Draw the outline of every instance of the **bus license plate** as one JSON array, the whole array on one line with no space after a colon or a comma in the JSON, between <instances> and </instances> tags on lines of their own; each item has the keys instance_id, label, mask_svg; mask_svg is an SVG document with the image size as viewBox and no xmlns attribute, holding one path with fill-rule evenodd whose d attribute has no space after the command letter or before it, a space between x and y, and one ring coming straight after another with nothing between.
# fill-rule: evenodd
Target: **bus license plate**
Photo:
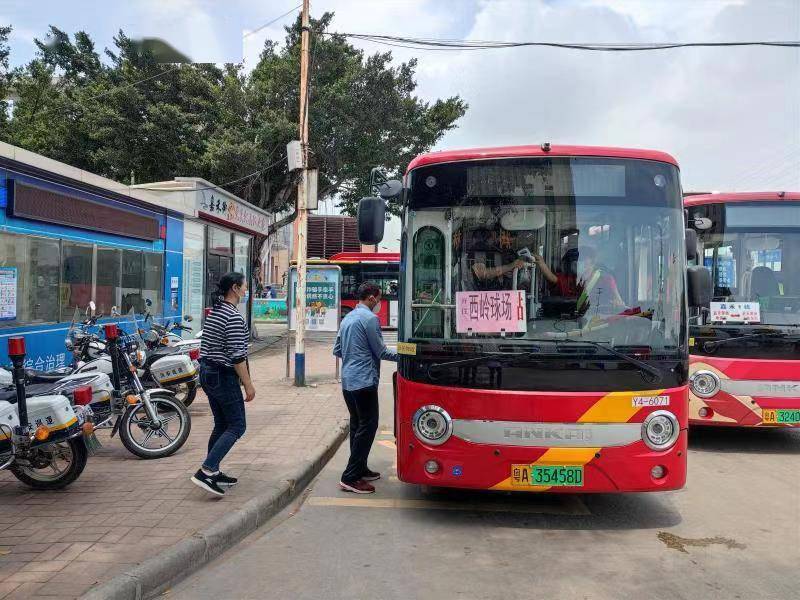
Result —
<instances>
[{"instance_id":1,"label":"bus license plate","mask_svg":"<svg viewBox=\"0 0 800 600\"><path fill-rule=\"evenodd\" d=\"M763 415L762 420L764 424L796 424L800 423L800 409L765 409L762 411Z\"/></svg>"},{"instance_id":2,"label":"bus license plate","mask_svg":"<svg viewBox=\"0 0 800 600\"><path fill-rule=\"evenodd\" d=\"M511 485L523 486L578 487L584 487L584 473L583 466L567 465L512 465Z\"/></svg>"}]
</instances>

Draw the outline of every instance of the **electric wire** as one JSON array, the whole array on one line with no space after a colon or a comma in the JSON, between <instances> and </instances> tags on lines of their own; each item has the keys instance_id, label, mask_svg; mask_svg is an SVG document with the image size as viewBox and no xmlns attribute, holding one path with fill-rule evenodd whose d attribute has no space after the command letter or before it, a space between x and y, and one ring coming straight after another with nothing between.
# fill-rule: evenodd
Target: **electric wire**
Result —
<instances>
[{"instance_id":1,"label":"electric wire","mask_svg":"<svg viewBox=\"0 0 800 600\"><path fill-rule=\"evenodd\" d=\"M292 13L302 7L302 3L266 23L251 31L249 31L241 36L244 38L248 37L257 33L267 27L273 24L284 17Z\"/></svg>"},{"instance_id":2,"label":"electric wire","mask_svg":"<svg viewBox=\"0 0 800 600\"><path fill-rule=\"evenodd\" d=\"M339 32L326 35L336 35L347 38L393 46L415 49L430 50L449 50L453 51L499 49L526 47L546 47L587 51L618 52L649 51L699 47L709 48L720 47L745 47L752 46L800 48L800 40L768 40L721 42L658 42L636 43L580 43L529 41L469 40L424 38L359 33Z\"/></svg>"}]
</instances>

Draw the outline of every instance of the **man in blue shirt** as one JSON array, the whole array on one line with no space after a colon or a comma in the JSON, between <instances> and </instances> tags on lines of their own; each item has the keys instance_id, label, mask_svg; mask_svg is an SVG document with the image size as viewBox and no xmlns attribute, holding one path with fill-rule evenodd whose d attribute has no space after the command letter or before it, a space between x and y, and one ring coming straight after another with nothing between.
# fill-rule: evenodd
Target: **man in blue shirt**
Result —
<instances>
[{"instance_id":1,"label":"man in blue shirt","mask_svg":"<svg viewBox=\"0 0 800 600\"><path fill-rule=\"evenodd\" d=\"M397 361L397 354L385 347L377 314L380 306L381 290L377 285L366 281L358 289L359 304L342 320L333 351L334 355L342 359L342 382L343 394L350 416L350 458L340 481L340 487L346 491L362 494L374 493L375 487L368 482L380 479L380 474L367 468L368 456L377 431L379 420L378 387L380 376L380 360Z\"/></svg>"}]
</instances>

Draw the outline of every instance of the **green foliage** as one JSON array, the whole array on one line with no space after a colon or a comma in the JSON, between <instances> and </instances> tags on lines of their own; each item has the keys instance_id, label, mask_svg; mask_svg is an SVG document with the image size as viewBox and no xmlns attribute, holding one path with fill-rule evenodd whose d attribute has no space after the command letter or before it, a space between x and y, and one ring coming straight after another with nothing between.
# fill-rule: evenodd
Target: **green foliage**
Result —
<instances>
[{"instance_id":1,"label":"green foliage","mask_svg":"<svg viewBox=\"0 0 800 600\"><path fill-rule=\"evenodd\" d=\"M8 28L0 28L0 99L13 87L16 99L10 120L0 114L0 139L64 162L127 183L133 175L137 183L197 175L220 184L260 171L259 175L228 186L230 190L262 208L275 211L288 207L293 186L286 169L285 145L298 136L300 28L299 20L287 29L286 45L267 43L253 72L246 73L240 65L159 65L151 53L119 32L103 61L85 31L71 36L51 25L46 41L37 41L38 53L30 63L8 74ZM334 16L328 12L312 24L310 83L310 136L311 162L320 169L320 197L339 197L345 212L353 214L358 198L368 194L369 169L378 165L391 174L400 174L412 157L434 145L466 111L467 106L458 96L427 104L415 96L415 61L393 66L391 52L367 56L340 36L324 34Z\"/></svg>"},{"instance_id":2,"label":"green foliage","mask_svg":"<svg viewBox=\"0 0 800 600\"><path fill-rule=\"evenodd\" d=\"M6 99L9 95L11 74L9 72L9 60L10 50L8 44L8 37L12 30L12 27L0 27L0 131L5 126L8 120L8 115L9 105Z\"/></svg>"}]
</instances>

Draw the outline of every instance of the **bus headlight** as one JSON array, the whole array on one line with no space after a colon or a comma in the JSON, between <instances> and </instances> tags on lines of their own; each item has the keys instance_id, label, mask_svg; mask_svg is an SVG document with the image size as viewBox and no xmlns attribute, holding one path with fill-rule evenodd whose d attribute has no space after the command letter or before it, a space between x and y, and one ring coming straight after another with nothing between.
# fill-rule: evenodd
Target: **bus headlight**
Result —
<instances>
[{"instance_id":1,"label":"bus headlight","mask_svg":"<svg viewBox=\"0 0 800 600\"><path fill-rule=\"evenodd\" d=\"M660 451L669 448L677 441L680 431L679 424L675 415L668 411L655 411L646 417L642 425L642 436L643 440L648 447L654 450Z\"/></svg>"},{"instance_id":2,"label":"bus headlight","mask_svg":"<svg viewBox=\"0 0 800 600\"><path fill-rule=\"evenodd\" d=\"M689 381L692 392L699 397L706 398L714 396L720 390L720 379L715 373L705 370L695 372L690 378Z\"/></svg>"},{"instance_id":3,"label":"bus headlight","mask_svg":"<svg viewBox=\"0 0 800 600\"><path fill-rule=\"evenodd\" d=\"M452 420L448 413L442 408L434 405L428 405L422 407L416 411L412 420L412 427L417 438L428 445L442 445L452 434Z\"/></svg>"}]
</instances>

